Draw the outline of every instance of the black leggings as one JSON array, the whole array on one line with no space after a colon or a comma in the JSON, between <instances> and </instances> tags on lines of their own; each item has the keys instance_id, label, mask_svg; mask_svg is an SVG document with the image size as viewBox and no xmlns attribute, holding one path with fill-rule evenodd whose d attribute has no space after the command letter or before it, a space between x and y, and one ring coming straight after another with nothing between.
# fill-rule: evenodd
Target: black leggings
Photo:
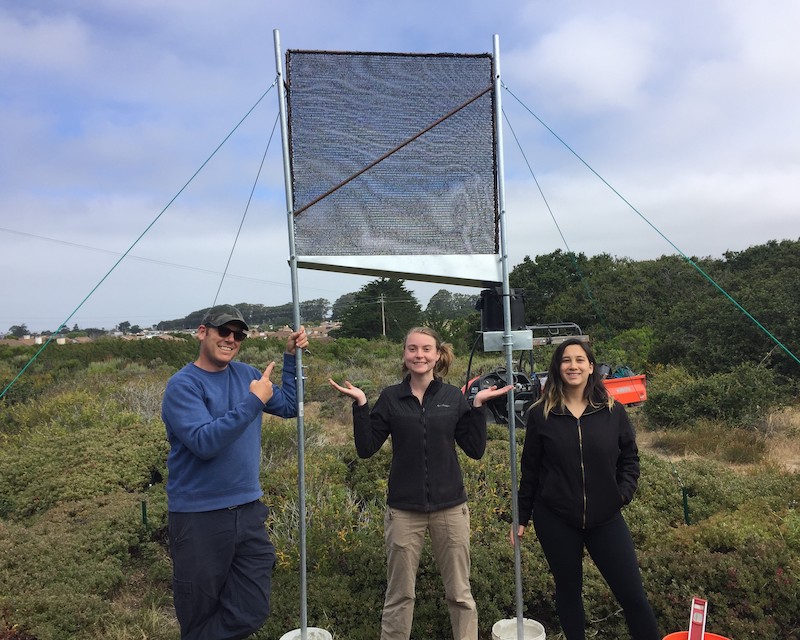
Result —
<instances>
[{"instance_id":1,"label":"black leggings","mask_svg":"<svg viewBox=\"0 0 800 640\"><path fill-rule=\"evenodd\" d=\"M582 594L582 558L584 546L622 608L633 640L661 640L654 614L645 593L630 531L621 513L605 524L587 530L571 526L545 507L537 503L533 510L533 524L554 578L556 589L556 607L561 625L567 640L585 640L585 617Z\"/></svg>"}]
</instances>

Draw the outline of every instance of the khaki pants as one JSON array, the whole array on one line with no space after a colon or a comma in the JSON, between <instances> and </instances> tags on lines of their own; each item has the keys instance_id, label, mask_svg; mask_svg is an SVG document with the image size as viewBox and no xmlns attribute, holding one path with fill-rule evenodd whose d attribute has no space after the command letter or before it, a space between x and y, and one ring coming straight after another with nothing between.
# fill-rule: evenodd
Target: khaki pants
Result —
<instances>
[{"instance_id":1,"label":"khaki pants","mask_svg":"<svg viewBox=\"0 0 800 640\"><path fill-rule=\"evenodd\" d=\"M381 640L408 640L411 632L415 599L415 581L426 532L430 533L433 555L443 580L446 600L450 616L454 640L478 640L477 609L470 589L470 522L468 506L464 504L430 513L406 511L388 508L385 517L385 539L387 555L387 588L382 618Z\"/></svg>"}]
</instances>

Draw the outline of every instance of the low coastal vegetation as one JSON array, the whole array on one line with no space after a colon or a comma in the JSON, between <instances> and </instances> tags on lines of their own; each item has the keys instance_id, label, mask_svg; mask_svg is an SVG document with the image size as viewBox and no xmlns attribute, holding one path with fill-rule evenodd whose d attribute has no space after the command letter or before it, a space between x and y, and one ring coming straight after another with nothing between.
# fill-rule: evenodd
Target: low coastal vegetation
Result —
<instances>
[{"instance_id":1,"label":"low coastal vegetation","mask_svg":"<svg viewBox=\"0 0 800 640\"><path fill-rule=\"evenodd\" d=\"M171 570L166 544L165 464L167 445L160 417L161 395L168 376L195 356L195 342L185 338L156 345L150 341L103 347L103 343L68 346L30 369L0 403L0 637L4 640L177 640L178 632L171 605ZM636 542L645 584L664 633L685 629L692 595L709 600L708 630L733 638L755 637L787 640L799 637L800 610L800 417L796 389L772 378L768 371L742 369L699 377L675 365L648 369L648 401L632 410L642 448L642 475L638 495L625 512ZM304 429L309 626L326 627L337 640L371 640L377 637L385 580L382 526L390 445L369 460L358 460L352 445L349 403L326 385L328 376L362 385L373 400L380 388L398 379L400 345L382 340L342 339L313 345L304 360L306 380ZM479 608L481 638L489 639L494 621L515 616L514 556L507 537L511 519L510 431L507 425L491 424L486 455L478 462L462 456L472 521L473 589ZM262 482L271 511L269 524L278 552L271 617L255 638L274 640L300 624L297 422L265 417ZM521 561L524 614L543 623L549 639L561 638L552 596L552 580L535 537L524 539ZM449 622L437 569L426 551L419 573L413 637L428 640L449 637ZM586 563L585 597L590 634L609 640L628 637L620 610L591 562ZM279 358L283 343L276 340L252 340L244 344L241 358L259 367ZM7 384L33 352L17 347L0 352L0 383ZM471 374L497 367L498 354L479 354L471 363ZM461 353L449 381L460 386L467 375L467 354ZM594 345L600 359L615 347L598 343ZM513 433L520 453L524 428Z\"/></svg>"}]
</instances>

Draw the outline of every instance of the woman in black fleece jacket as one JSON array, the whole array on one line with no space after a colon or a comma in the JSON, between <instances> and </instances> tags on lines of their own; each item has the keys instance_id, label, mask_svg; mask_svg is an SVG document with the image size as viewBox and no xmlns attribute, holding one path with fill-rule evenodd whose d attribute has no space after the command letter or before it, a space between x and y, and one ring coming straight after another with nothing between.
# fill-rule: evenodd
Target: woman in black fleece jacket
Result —
<instances>
[{"instance_id":1,"label":"woman in black fleece jacket","mask_svg":"<svg viewBox=\"0 0 800 640\"><path fill-rule=\"evenodd\" d=\"M430 534L433 554L445 585L445 594L455 640L478 640L477 610L470 588L469 512L466 503L466 494L455 445L475 460L483 456L486 445L486 420L483 406L488 400L506 394L512 387L483 389L477 394L471 407L459 389L442 381L453 360L453 348L442 341L438 333L426 326L409 330L404 342L403 371L407 374L401 383L384 388L371 412L364 392L345 380L343 387L329 379L334 388L353 399L354 438L359 457L366 458L376 453L391 435L392 459L384 524L387 559L387 586L381 624L381 640L409 640L415 599L415 580L426 531Z\"/></svg>"},{"instance_id":2,"label":"woman in black fleece jacket","mask_svg":"<svg viewBox=\"0 0 800 640\"><path fill-rule=\"evenodd\" d=\"M606 390L589 347L580 339L569 339L558 346L552 357L543 396L532 408L528 419L522 456L518 503L520 525L515 538L512 530L512 544L521 539L530 518L554 577L557 614L567 640L585 640L585 617L582 595L582 556L586 549L622 607L633 640L658 640L662 637L644 590L632 539L621 510L633 497L639 477L639 460L634 431L623 406L612 399Z\"/></svg>"}]
</instances>

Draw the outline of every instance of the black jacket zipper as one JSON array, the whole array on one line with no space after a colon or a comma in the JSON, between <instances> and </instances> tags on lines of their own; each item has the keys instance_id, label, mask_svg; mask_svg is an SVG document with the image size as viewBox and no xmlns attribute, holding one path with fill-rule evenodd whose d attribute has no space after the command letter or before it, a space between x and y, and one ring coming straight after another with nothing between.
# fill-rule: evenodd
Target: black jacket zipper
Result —
<instances>
[{"instance_id":1,"label":"black jacket zipper","mask_svg":"<svg viewBox=\"0 0 800 640\"><path fill-rule=\"evenodd\" d=\"M579 446L582 487L582 500L583 504L582 513L582 528L586 529L587 508L586 477L584 457L583 447L582 430L580 419L579 417L576 424Z\"/></svg>"}]
</instances>

